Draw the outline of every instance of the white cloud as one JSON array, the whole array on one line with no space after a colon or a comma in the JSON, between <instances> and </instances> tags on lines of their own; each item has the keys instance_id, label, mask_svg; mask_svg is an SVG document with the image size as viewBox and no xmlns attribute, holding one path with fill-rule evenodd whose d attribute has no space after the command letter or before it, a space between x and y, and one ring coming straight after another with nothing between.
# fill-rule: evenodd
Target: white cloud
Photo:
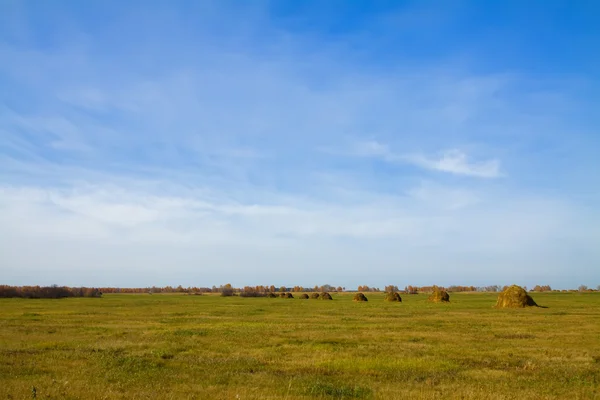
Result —
<instances>
[{"instance_id":1,"label":"white cloud","mask_svg":"<svg viewBox=\"0 0 600 400\"><path fill-rule=\"evenodd\" d=\"M454 149L443 152L439 157L431 158L421 155L408 155L403 157L403 159L417 166L428 169L460 175L464 175L482 178L496 178L501 176L500 169L500 164L498 160L490 160L479 162L469 162L467 155L459 150Z\"/></svg>"},{"instance_id":2,"label":"white cloud","mask_svg":"<svg viewBox=\"0 0 600 400\"><path fill-rule=\"evenodd\" d=\"M243 285L255 281L257 276L274 276L277 281L310 284L329 269L339 283L344 272L366 279L360 272L366 264L383 279L407 279L420 274L413 267L427 265L429 276L444 276L446 269L460 262L463 270L485 259L485 274L492 277L494 268L510 268L545 272L559 267L562 251L556 244L565 238L566 229L581 218L568 204L540 198L486 195L476 191L423 183L409 190L404 197L370 196L365 200L347 203L275 197L270 204L255 204L231 199L228 194L181 189L177 195L166 188L162 194L147 191L148 186L135 181L128 185L80 186L67 189L5 186L0 189L0 263L13 271L28 271L49 284L62 275L61 281L77 278L79 284L102 284L90 279L122 279L120 284L136 285L185 282L226 282L235 274ZM590 242L600 237L584 227L592 223L578 223ZM570 233L568 238L582 243L582 238ZM100 278L103 270L108 271L108 278ZM274 267L282 264L287 267L282 270ZM27 242L29 251L22 246Z\"/></svg>"},{"instance_id":3,"label":"white cloud","mask_svg":"<svg viewBox=\"0 0 600 400\"><path fill-rule=\"evenodd\" d=\"M388 145L375 141L355 142L349 149L345 150L320 149L326 152L332 154L362 157L368 157L379 158L387 162L396 164L407 163L412 164L427 169L459 175L463 175L482 178L496 178L502 176L500 169L500 162L496 159L479 162L470 162L466 154L460 150L452 149L444 151L437 157L428 157L421 154L398 154L393 152Z\"/></svg>"}]
</instances>

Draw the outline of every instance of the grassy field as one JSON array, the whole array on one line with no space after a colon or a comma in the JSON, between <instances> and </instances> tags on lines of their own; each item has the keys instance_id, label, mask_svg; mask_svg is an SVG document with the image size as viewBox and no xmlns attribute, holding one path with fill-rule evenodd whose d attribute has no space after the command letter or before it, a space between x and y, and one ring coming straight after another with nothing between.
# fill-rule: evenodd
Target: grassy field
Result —
<instances>
[{"instance_id":1,"label":"grassy field","mask_svg":"<svg viewBox=\"0 0 600 400\"><path fill-rule=\"evenodd\" d=\"M403 304L383 303L383 294L370 294L368 303L353 303L351 294L334 295L334 301L174 295L106 295L101 299L75 298L56 300L0 299L0 399L32 399L35 386L37 399L255 399L344 398L403 399L407 398L524 399L564 398L600 399L600 293L555 293L533 294L535 301L548 308L493 310L496 294L451 294L451 304L429 304L425 295L403 296Z\"/></svg>"}]
</instances>

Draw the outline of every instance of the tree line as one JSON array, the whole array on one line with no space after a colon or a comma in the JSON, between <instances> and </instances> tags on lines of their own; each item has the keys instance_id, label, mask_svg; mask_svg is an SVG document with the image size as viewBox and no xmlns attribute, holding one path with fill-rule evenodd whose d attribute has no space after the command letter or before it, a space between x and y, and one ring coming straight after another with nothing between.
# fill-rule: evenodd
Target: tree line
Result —
<instances>
[{"instance_id":1,"label":"tree line","mask_svg":"<svg viewBox=\"0 0 600 400\"><path fill-rule=\"evenodd\" d=\"M468 286L452 285L447 287L437 286L418 286L408 285L401 289L396 285L388 285L384 287L383 291L379 288L366 285L359 285L356 290L349 289L345 287L326 284L310 287L296 286L292 287L269 285L246 286L237 288L228 283L220 286L204 287L184 287L180 285L176 287L169 286L159 287L124 288L108 287L93 288L81 287L71 287L54 285L50 286L18 286L0 285L0 298L18 297L27 298L53 298L76 297L101 297L103 293L183 293L200 295L206 293L215 293L223 296L264 297L270 293L299 292L344 292L348 291L369 292L397 292L407 294L431 293L435 287L448 292L502 292L507 286L494 285L486 286ZM600 291L600 285L595 289L591 289L582 284L578 289L562 290L560 292L577 292ZM536 285L530 290L536 292L557 292L548 285Z\"/></svg>"},{"instance_id":2,"label":"tree line","mask_svg":"<svg viewBox=\"0 0 600 400\"><path fill-rule=\"evenodd\" d=\"M76 287L59 286L55 285L49 286L18 286L0 285L0 298L50 298L54 299L72 297L101 297L102 293L98 288Z\"/></svg>"}]
</instances>

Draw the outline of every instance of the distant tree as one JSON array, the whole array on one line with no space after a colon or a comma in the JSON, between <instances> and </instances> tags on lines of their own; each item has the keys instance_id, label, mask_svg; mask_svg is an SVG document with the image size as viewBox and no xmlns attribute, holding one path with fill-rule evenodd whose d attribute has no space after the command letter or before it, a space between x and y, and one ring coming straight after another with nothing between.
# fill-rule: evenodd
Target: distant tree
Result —
<instances>
[{"instance_id":1,"label":"distant tree","mask_svg":"<svg viewBox=\"0 0 600 400\"><path fill-rule=\"evenodd\" d=\"M588 287L585 285L580 285L578 288L578 289L580 292L584 292L588 290Z\"/></svg>"},{"instance_id":2,"label":"distant tree","mask_svg":"<svg viewBox=\"0 0 600 400\"><path fill-rule=\"evenodd\" d=\"M287 292L287 288L285 286L281 286L279 289L279 292Z\"/></svg>"},{"instance_id":3,"label":"distant tree","mask_svg":"<svg viewBox=\"0 0 600 400\"><path fill-rule=\"evenodd\" d=\"M397 292L399 291L398 286L394 285L387 285L389 286L385 286L385 292L388 293Z\"/></svg>"},{"instance_id":4,"label":"distant tree","mask_svg":"<svg viewBox=\"0 0 600 400\"><path fill-rule=\"evenodd\" d=\"M414 286L410 285L409 285L405 287L405 292L408 294L418 294L418 288Z\"/></svg>"},{"instance_id":5,"label":"distant tree","mask_svg":"<svg viewBox=\"0 0 600 400\"><path fill-rule=\"evenodd\" d=\"M220 286L219 290L222 296L226 297L227 296L233 296L234 294L234 289L231 284L227 283L228 284L222 285Z\"/></svg>"}]
</instances>

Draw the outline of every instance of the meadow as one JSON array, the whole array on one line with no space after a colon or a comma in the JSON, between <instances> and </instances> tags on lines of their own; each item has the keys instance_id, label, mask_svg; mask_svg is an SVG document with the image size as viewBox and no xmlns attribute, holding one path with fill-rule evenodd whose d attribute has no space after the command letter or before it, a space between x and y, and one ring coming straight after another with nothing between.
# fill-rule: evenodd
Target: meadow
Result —
<instances>
[{"instance_id":1,"label":"meadow","mask_svg":"<svg viewBox=\"0 0 600 400\"><path fill-rule=\"evenodd\" d=\"M537 303L548 308L493 309L497 293L453 293L449 304L429 304L426 295L403 295L403 303L384 303L382 294L369 294L367 303L354 303L350 293L333 294L334 301L317 300L223 297L212 295L195 296L182 294L107 294L101 298L31 299L0 299L0 399L177 399L407 399L556 399L600 399L600 293L532 293Z\"/></svg>"}]
</instances>

